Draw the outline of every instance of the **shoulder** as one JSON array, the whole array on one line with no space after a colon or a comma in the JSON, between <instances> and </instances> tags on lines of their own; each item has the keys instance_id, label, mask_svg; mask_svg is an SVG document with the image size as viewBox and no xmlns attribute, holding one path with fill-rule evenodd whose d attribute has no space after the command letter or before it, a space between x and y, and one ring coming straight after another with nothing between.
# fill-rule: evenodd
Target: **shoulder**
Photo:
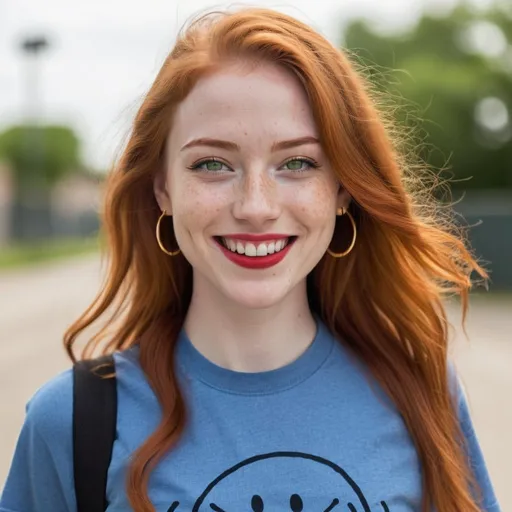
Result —
<instances>
[{"instance_id":1,"label":"shoulder","mask_svg":"<svg viewBox=\"0 0 512 512\"><path fill-rule=\"evenodd\" d=\"M34 427L43 438L48 439L64 434L68 436L72 425L73 387L73 371L71 368L54 377L39 388L29 401L26 408L26 423Z\"/></svg>"},{"instance_id":2,"label":"shoulder","mask_svg":"<svg viewBox=\"0 0 512 512\"><path fill-rule=\"evenodd\" d=\"M69 368L54 377L41 386L34 394L27 404L26 420L35 425L43 436L70 429L72 424L73 400L74 393L73 388L73 368ZM147 382L139 363L139 352L137 348L131 348L114 354L115 369L118 385L125 387L139 386Z\"/></svg>"},{"instance_id":3,"label":"shoulder","mask_svg":"<svg viewBox=\"0 0 512 512\"><path fill-rule=\"evenodd\" d=\"M44 439L57 438L61 435L70 435L73 421L74 377L74 368L69 368L54 377L42 385L34 394L28 402L26 408L26 423L34 427ZM138 352L132 349L114 354L115 367L117 379L124 383L137 379L141 371L138 362Z\"/></svg>"},{"instance_id":4,"label":"shoulder","mask_svg":"<svg viewBox=\"0 0 512 512\"><path fill-rule=\"evenodd\" d=\"M484 456L473 422L469 402L469 397L459 373L454 362L450 361L448 365L448 373L449 385L461 431L463 438L463 446L470 463L480 494L482 510L499 512L500 508L497 501Z\"/></svg>"},{"instance_id":5,"label":"shoulder","mask_svg":"<svg viewBox=\"0 0 512 512\"><path fill-rule=\"evenodd\" d=\"M115 368L119 407L119 412L122 414L129 412L131 406L135 406L134 401L139 401L146 402L156 400L156 397L145 373L140 363L140 351L138 345L114 354Z\"/></svg>"},{"instance_id":6,"label":"shoulder","mask_svg":"<svg viewBox=\"0 0 512 512\"><path fill-rule=\"evenodd\" d=\"M49 510L60 512L76 510L73 491L72 434L72 371L69 369L50 380L35 393L27 405L27 413L17 442L9 473L0 500L0 510L13 510L40 512Z\"/></svg>"}]
</instances>

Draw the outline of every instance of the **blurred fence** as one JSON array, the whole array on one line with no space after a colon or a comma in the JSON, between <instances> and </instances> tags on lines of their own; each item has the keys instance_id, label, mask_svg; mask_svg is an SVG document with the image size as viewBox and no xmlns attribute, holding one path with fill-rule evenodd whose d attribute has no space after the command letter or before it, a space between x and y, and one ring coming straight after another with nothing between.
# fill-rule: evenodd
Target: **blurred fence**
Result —
<instances>
[{"instance_id":1,"label":"blurred fence","mask_svg":"<svg viewBox=\"0 0 512 512\"><path fill-rule=\"evenodd\" d=\"M468 225L472 226L469 231L470 241L476 255L481 261L485 268L490 271L490 291L512 291L512 193L507 191L501 192L494 191L490 192L479 191L479 192L468 193L462 202L456 206L456 210L462 214Z\"/></svg>"},{"instance_id":2,"label":"blurred fence","mask_svg":"<svg viewBox=\"0 0 512 512\"><path fill-rule=\"evenodd\" d=\"M94 235L98 232L100 224L98 213L94 210L84 210L71 213L67 213L55 208L31 206L22 208L18 206L15 216L12 210L10 212L9 227L10 233L8 233L11 239L22 240L26 242L35 241L41 241L62 238L72 238L89 237Z\"/></svg>"},{"instance_id":3,"label":"blurred fence","mask_svg":"<svg viewBox=\"0 0 512 512\"><path fill-rule=\"evenodd\" d=\"M3 173L0 167L0 246L20 241L42 241L58 238L71 238L88 237L95 234L99 228L99 217L98 212L101 201L103 183L101 178L77 174L72 174L59 182L49 191L34 189L31 196L25 196L24 202L14 201L13 185L8 171L4 166Z\"/></svg>"}]
</instances>

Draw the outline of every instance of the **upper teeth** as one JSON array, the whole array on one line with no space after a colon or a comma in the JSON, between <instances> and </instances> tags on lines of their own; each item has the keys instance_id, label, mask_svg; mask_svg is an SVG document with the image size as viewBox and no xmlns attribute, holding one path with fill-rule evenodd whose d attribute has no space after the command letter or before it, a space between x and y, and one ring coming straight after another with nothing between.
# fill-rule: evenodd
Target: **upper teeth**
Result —
<instances>
[{"instance_id":1,"label":"upper teeth","mask_svg":"<svg viewBox=\"0 0 512 512\"><path fill-rule=\"evenodd\" d=\"M289 238L274 241L258 243L244 242L243 241L226 238L221 238L224 246L234 252L248 256L266 256L282 250L287 245Z\"/></svg>"}]
</instances>

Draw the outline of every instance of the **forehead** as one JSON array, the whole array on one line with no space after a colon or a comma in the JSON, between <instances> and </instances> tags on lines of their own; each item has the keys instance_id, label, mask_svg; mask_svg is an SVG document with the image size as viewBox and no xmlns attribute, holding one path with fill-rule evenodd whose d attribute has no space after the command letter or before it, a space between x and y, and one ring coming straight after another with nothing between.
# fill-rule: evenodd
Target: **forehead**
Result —
<instances>
[{"instance_id":1,"label":"forehead","mask_svg":"<svg viewBox=\"0 0 512 512\"><path fill-rule=\"evenodd\" d=\"M198 136L239 137L243 134L267 137L291 137L308 135L317 136L313 115L303 86L293 73L275 64L263 63L249 67L234 63L228 66L223 67L212 74L201 78L175 112L172 129L173 139L178 138L181 143Z\"/></svg>"}]
</instances>

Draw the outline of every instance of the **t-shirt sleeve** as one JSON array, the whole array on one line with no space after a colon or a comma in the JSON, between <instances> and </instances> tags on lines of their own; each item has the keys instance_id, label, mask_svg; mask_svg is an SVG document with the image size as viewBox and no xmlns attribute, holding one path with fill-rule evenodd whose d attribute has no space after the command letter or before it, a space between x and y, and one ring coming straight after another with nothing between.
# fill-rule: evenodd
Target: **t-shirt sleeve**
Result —
<instances>
[{"instance_id":1,"label":"t-shirt sleeve","mask_svg":"<svg viewBox=\"0 0 512 512\"><path fill-rule=\"evenodd\" d=\"M0 512L76 512L76 507L74 491L72 453L72 372L67 371L53 379L41 388L28 403L26 417L19 436L9 473L0 500Z\"/></svg>"},{"instance_id":2,"label":"t-shirt sleeve","mask_svg":"<svg viewBox=\"0 0 512 512\"><path fill-rule=\"evenodd\" d=\"M467 453L470 463L478 488L475 492L475 496L480 496L479 504L481 508L482 512L501 512L492 484L484 458L471 418L467 398L458 377L456 377L456 382L459 420L465 440Z\"/></svg>"}]
</instances>

